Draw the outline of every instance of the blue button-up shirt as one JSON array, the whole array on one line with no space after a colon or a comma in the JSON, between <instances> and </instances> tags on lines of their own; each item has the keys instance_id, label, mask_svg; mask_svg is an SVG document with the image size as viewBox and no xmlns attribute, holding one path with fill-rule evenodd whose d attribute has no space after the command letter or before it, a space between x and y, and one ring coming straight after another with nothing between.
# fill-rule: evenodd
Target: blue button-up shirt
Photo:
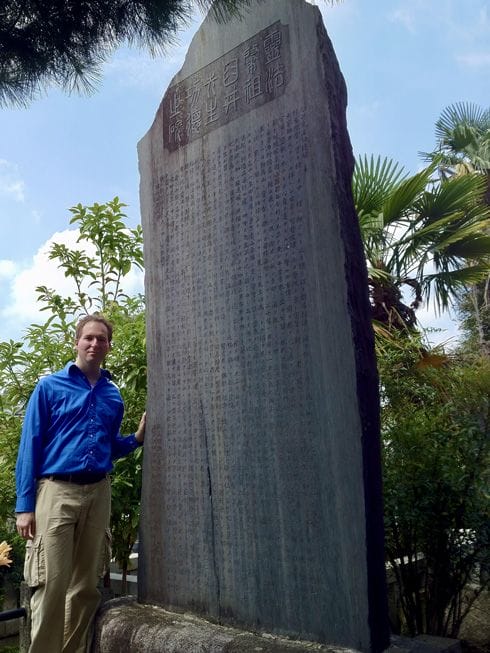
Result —
<instances>
[{"instance_id":1,"label":"blue button-up shirt","mask_svg":"<svg viewBox=\"0 0 490 653\"><path fill-rule=\"evenodd\" d=\"M124 411L124 405L118 388L110 379L110 373L101 369L101 376L95 385L91 386L84 374L74 363L69 363L64 369L41 379L29 399L24 420L16 470L17 495L16 512L33 512L35 507L37 479L42 476L59 473L67 474L81 472L109 472L112 468L112 461L127 454L137 448L139 444L133 435L122 437L119 431Z\"/></svg>"}]
</instances>

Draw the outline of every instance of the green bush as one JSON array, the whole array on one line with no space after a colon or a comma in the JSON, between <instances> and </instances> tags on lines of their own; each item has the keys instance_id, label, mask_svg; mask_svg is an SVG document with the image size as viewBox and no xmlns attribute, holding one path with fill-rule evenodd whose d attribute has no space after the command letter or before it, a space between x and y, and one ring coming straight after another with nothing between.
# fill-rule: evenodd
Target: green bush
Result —
<instances>
[{"instance_id":1,"label":"green bush","mask_svg":"<svg viewBox=\"0 0 490 653\"><path fill-rule=\"evenodd\" d=\"M386 552L399 586L405 627L408 634L428 633L456 637L462 622L476 597L488 586L488 581L474 583L480 565L485 564L488 551L490 442L489 437L490 363L487 359L450 358L422 349L420 341L394 336L378 355L382 394L382 422Z\"/></svg>"}]
</instances>

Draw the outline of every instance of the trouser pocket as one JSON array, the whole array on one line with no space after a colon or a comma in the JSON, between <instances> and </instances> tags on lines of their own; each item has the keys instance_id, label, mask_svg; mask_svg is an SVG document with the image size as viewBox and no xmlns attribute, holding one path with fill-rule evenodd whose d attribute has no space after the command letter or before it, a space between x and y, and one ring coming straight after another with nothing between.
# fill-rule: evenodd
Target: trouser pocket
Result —
<instances>
[{"instance_id":1,"label":"trouser pocket","mask_svg":"<svg viewBox=\"0 0 490 653\"><path fill-rule=\"evenodd\" d=\"M26 546L26 550L24 568L24 575L26 583L29 587L34 588L45 584L46 580L46 572L44 544L41 536L32 540L28 540Z\"/></svg>"}]
</instances>

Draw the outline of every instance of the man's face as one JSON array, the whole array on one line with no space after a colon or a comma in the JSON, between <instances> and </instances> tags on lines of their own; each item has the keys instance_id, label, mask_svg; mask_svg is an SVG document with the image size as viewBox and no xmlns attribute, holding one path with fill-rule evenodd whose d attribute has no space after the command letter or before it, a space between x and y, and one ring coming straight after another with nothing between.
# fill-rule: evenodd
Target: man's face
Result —
<instances>
[{"instance_id":1,"label":"man's face","mask_svg":"<svg viewBox=\"0 0 490 653\"><path fill-rule=\"evenodd\" d=\"M83 327L79 338L75 343L75 348L77 352L77 358L81 363L93 365L96 364L101 365L107 353L109 352L111 345L109 341L107 328L102 322L87 322Z\"/></svg>"}]
</instances>

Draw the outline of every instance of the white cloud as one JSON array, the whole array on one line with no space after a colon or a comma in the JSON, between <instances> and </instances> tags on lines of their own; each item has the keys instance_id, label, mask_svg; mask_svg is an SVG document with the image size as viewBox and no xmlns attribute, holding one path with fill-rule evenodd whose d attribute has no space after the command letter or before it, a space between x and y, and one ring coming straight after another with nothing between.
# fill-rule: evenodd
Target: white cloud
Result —
<instances>
[{"instance_id":1,"label":"white cloud","mask_svg":"<svg viewBox=\"0 0 490 653\"><path fill-rule=\"evenodd\" d=\"M31 215L33 219L34 224L40 224L42 219L43 213L35 209L31 211Z\"/></svg>"},{"instance_id":2,"label":"white cloud","mask_svg":"<svg viewBox=\"0 0 490 653\"><path fill-rule=\"evenodd\" d=\"M490 68L490 52L472 52L474 53L469 53L458 55L456 57L457 62L465 67L472 68Z\"/></svg>"},{"instance_id":3,"label":"white cloud","mask_svg":"<svg viewBox=\"0 0 490 653\"><path fill-rule=\"evenodd\" d=\"M0 195L11 197L18 202L23 202L25 198L24 194L25 188L25 183L21 178L17 165L4 159L0 159Z\"/></svg>"},{"instance_id":4,"label":"white cloud","mask_svg":"<svg viewBox=\"0 0 490 653\"><path fill-rule=\"evenodd\" d=\"M363 119L369 119L379 116L382 106L380 100L373 100L372 102L364 104L360 104L356 106L355 111L358 116Z\"/></svg>"},{"instance_id":5,"label":"white cloud","mask_svg":"<svg viewBox=\"0 0 490 653\"><path fill-rule=\"evenodd\" d=\"M2 259L0 262L0 279L10 279L16 274L17 267L14 261L6 259Z\"/></svg>"},{"instance_id":6,"label":"white cloud","mask_svg":"<svg viewBox=\"0 0 490 653\"><path fill-rule=\"evenodd\" d=\"M105 72L107 76L115 78L119 85L124 87L140 89L145 89L162 91L164 83L162 81L164 65L160 59L154 59L147 55L140 55L129 53L119 53L110 61L106 65Z\"/></svg>"},{"instance_id":7,"label":"white cloud","mask_svg":"<svg viewBox=\"0 0 490 653\"><path fill-rule=\"evenodd\" d=\"M44 322L47 317L45 312L40 311L41 306L37 299L37 294L35 288L42 285L54 290L62 296L73 296L75 289L73 281L65 276L63 271L57 267L57 262L49 259L49 252L53 243L65 244L68 248L86 252L92 256L94 252L92 246L87 247L87 243L78 243L77 239L79 234L78 230L66 230L61 232L57 232L41 246L28 266L19 271L12 269L10 261L0 262L0 277L2 273L2 263L5 263L4 269L11 275L10 297L4 303L4 307L1 312L3 324L0 339L18 338L25 327L32 323ZM130 272L124 279L123 288L128 295L143 292L143 273L136 270ZM6 334L7 329L12 332Z\"/></svg>"},{"instance_id":8,"label":"white cloud","mask_svg":"<svg viewBox=\"0 0 490 653\"><path fill-rule=\"evenodd\" d=\"M177 44L173 44L164 54L153 56L145 52L126 49L120 49L105 65L104 74L115 79L120 86L136 89L153 91L162 94L170 82L172 77L183 62L191 40L190 35L186 32L182 39L177 39Z\"/></svg>"},{"instance_id":9,"label":"white cloud","mask_svg":"<svg viewBox=\"0 0 490 653\"><path fill-rule=\"evenodd\" d=\"M68 230L56 233L40 247L29 266L19 271L12 280L10 302L3 308L2 315L6 318L14 318L24 324L41 319L42 313L39 309L35 288L40 285L44 285L54 289L62 295L70 295L73 291L71 283L57 267L56 262L49 260L49 251L53 243L62 243L73 249L82 249L76 242L79 233L74 230Z\"/></svg>"},{"instance_id":10,"label":"white cloud","mask_svg":"<svg viewBox=\"0 0 490 653\"><path fill-rule=\"evenodd\" d=\"M459 38L463 38L466 42L471 44L476 42L487 43L490 36L490 18L487 7L481 7L478 11L476 7L469 15L463 14L463 19L458 21L454 20L453 23L454 32L458 35Z\"/></svg>"},{"instance_id":11,"label":"white cloud","mask_svg":"<svg viewBox=\"0 0 490 653\"><path fill-rule=\"evenodd\" d=\"M413 33L417 32L424 33L429 25L437 25L438 35L456 49L474 46L479 43L484 49L490 38L490 18L488 9L481 0L465 0L464 4L457 0L440 0L437 4L431 0L398 0L397 4L388 15L389 20L403 26L408 32Z\"/></svg>"},{"instance_id":12,"label":"white cloud","mask_svg":"<svg viewBox=\"0 0 490 653\"><path fill-rule=\"evenodd\" d=\"M406 28L409 32L414 33L415 31L415 18L412 12L407 8L400 8L390 13L389 17L390 21L396 23L400 24Z\"/></svg>"}]
</instances>

